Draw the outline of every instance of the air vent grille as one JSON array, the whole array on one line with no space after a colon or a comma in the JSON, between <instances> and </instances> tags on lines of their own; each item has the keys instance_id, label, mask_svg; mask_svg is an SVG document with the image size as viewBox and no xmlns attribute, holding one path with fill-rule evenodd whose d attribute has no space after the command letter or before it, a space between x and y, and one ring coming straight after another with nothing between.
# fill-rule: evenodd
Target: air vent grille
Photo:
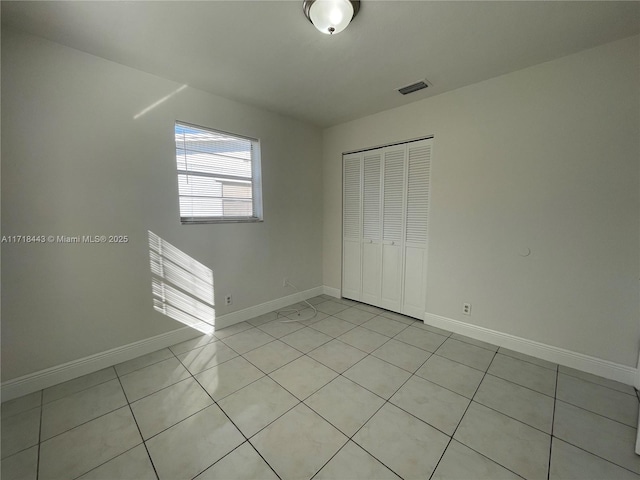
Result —
<instances>
[{"instance_id":1,"label":"air vent grille","mask_svg":"<svg viewBox=\"0 0 640 480\"><path fill-rule=\"evenodd\" d=\"M410 93L424 89L428 87L428 84L424 81L420 81L413 84L403 87L397 90L401 93L401 94L406 95Z\"/></svg>"}]
</instances>

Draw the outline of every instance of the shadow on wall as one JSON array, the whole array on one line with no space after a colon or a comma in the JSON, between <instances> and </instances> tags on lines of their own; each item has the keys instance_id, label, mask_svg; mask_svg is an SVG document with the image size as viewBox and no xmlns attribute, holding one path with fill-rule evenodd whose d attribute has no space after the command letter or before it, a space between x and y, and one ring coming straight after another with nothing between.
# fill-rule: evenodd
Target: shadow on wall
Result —
<instances>
[{"instance_id":1,"label":"shadow on wall","mask_svg":"<svg viewBox=\"0 0 640 480\"><path fill-rule=\"evenodd\" d=\"M213 271L152 232L148 230L149 240L150 265L152 276L152 289L154 309L163 314L205 334L209 335L213 334L215 323L214 292Z\"/></svg>"}]
</instances>

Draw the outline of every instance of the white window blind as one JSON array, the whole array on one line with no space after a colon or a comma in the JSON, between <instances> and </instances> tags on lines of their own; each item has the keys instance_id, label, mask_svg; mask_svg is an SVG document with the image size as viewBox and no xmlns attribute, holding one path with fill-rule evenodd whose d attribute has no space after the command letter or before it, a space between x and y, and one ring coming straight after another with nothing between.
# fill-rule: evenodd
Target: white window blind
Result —
<instances>
[{"instance_id":1,"label":"white window blind","mask_svg":"<svg viewBox=\"0 0 640 480\"><path fill-rule=\"evenodd\" d=\"M176 158L178 178L180 215L182 223L206 223L220 221L253 221L261 219L259 143L257 140L177 122L175 126Z\"/></svg>"}]
</instances>

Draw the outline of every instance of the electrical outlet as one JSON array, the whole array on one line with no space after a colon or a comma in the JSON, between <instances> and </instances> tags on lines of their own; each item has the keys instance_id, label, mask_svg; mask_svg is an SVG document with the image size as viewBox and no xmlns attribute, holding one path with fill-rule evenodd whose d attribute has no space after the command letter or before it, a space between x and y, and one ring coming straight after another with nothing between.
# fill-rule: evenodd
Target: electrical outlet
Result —
<instances>
[{"instance_id":1,"label":"electrical outlet","mask_svg":"<svg viewBox=\"0 0 640 480\"><path fill-rule=\"evenodd\" d=\"M469 303L463 303L463 314L466 315L470 316L471 314L471 304Z\"/></svg>"},{"instance_id":2,"label":"electrical outlet","mask_svg":"<svg viewBox=\"0 0 640 480\"><path fill-rule=\"evenodd\" d=\"M229 294L225 296L225 305L231 305L232 303L232 296L233 295Z\"/></svg>"},{"instance_id":3,"label":"electrical outlet","mask_svg":"<svg viewBox=\"0 0 640 480\"><path fill-rule=\"evenodd\" d=\"M287 287L288 285L288 279L289 278L285 277L283 279L282 285L283 287Z\"/></svg>"}]
</instances>

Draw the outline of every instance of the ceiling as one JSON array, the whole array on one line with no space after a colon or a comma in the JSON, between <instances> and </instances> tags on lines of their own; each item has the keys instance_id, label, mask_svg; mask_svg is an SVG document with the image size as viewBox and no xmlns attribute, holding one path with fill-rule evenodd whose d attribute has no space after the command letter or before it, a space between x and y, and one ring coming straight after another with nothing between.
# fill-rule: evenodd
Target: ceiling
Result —
<instances>
[{"instance_id":1,"label":"ceiling","mask_svg":"<svg viewBox=\"0 0 640 480\"><path fill-rule=\"evenodd\" d=\"M447 2L362 0L359 14L345 31L330 37L315 30L302 13L302 0L266 1L123 1L107 2L85 1L2 1L2 24L144 71L209 92L325 127L411 102L615 40L640 33L640 1L586 1ZM426 78L431 87L405 97L396 92L398 88Z\"/></svg>"}]
</instances>

